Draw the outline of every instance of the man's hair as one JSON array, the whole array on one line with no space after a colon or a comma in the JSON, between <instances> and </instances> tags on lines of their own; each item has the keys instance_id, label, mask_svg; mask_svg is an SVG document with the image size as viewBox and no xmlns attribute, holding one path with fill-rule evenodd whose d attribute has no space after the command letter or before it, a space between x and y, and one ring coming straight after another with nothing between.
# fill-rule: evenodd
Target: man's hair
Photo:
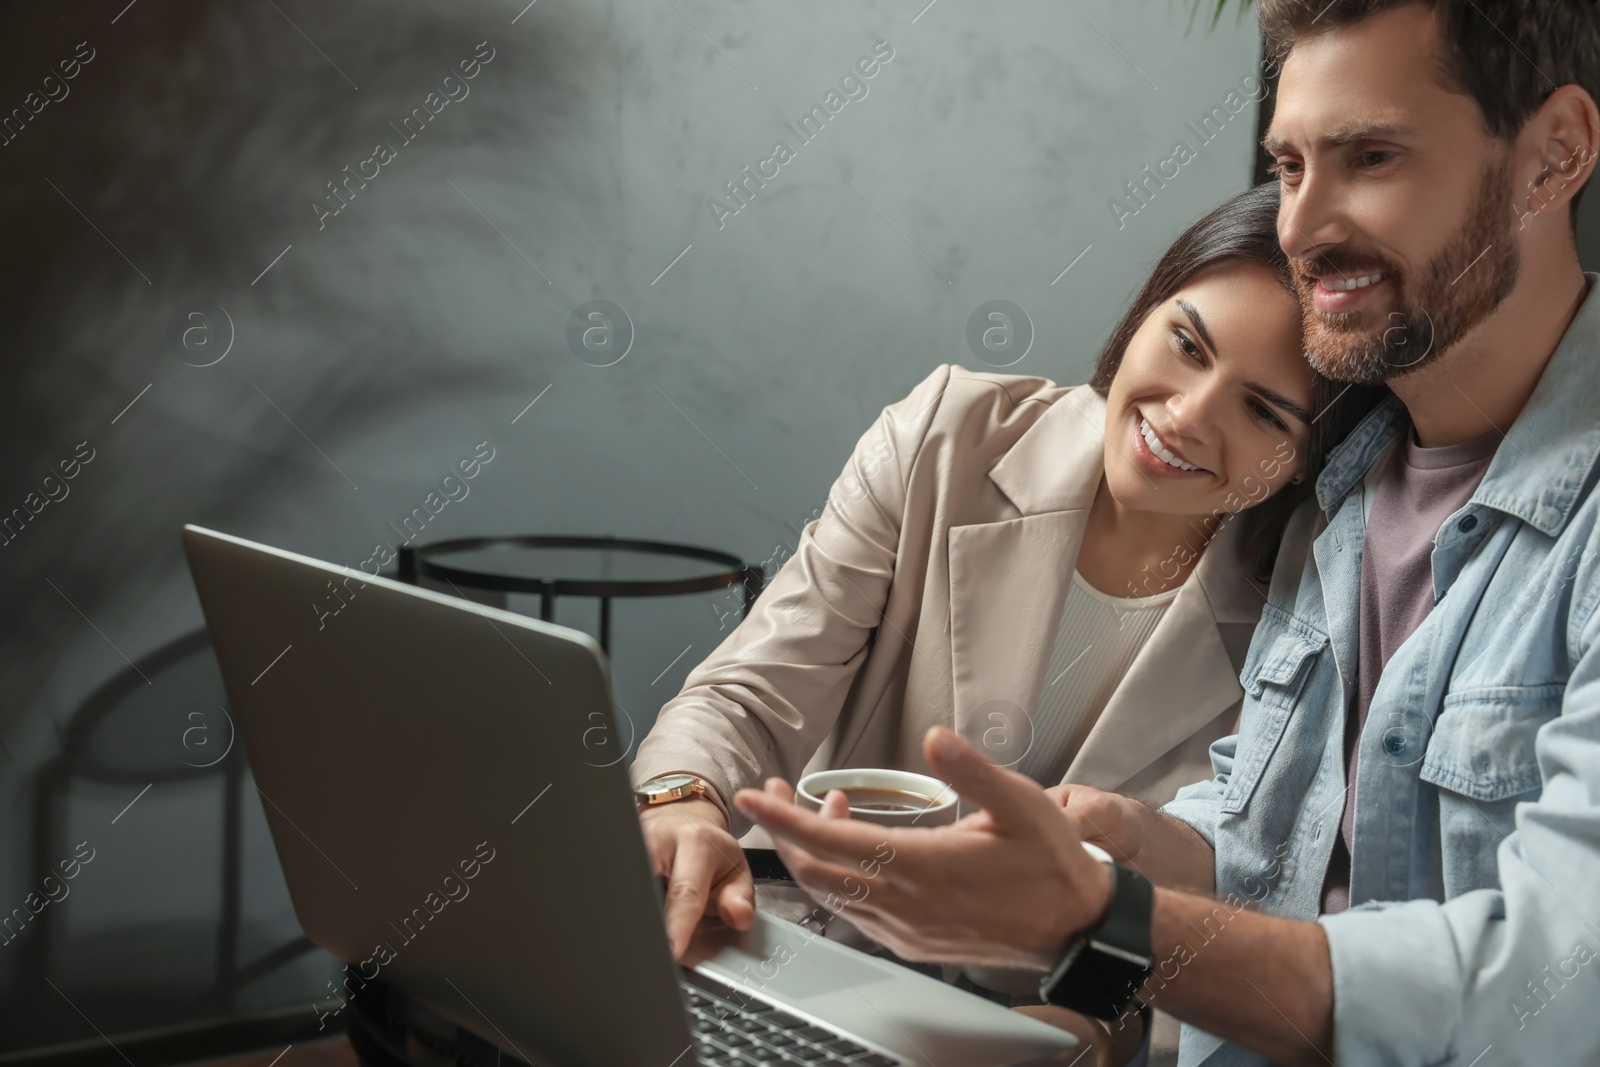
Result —
<instances>
[{"instance_id":1,"label":"man's hair","mask_svg":"<svg viewBox=\"0 0 1600 1067\"><path fill-rule=\"evenodd\" d=\"M1516 136L1528 119L1560 85L1577 84L1600 102L1600 3L1595 0L1331 0L1259 0L1258 21L1269 58L1280 67L1297 41L1359 22L1371 16L1416 3L1433 11L1439 21L1442 43L1437 72L1443 86L1472 98L1477 103L1487 134L1507 142ZM1575 229L1577 206L1588 182L1570 200L1570 218Z\"/></svg>"}]
</instances>

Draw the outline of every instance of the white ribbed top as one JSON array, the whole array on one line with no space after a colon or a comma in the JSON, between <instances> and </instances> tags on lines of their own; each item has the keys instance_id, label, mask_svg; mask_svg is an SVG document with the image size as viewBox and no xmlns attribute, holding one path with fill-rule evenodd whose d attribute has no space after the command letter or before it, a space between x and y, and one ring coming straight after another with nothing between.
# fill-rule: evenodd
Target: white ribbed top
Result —
<instances>
[{"instance_id":1,"label":"white ribbed top","mask_svg":"<svg viewBox=\"0 0 1600 1067\"><path fill-rule=\"evenodd\" d=\"M1031 744L1013 768L1046 786L1057 785L1111 696L1182 586L1155 595L1135 598L1113 597L1094 588L1074 570L1053 649L1032 720Z\"/></svg>"}]
</instances>

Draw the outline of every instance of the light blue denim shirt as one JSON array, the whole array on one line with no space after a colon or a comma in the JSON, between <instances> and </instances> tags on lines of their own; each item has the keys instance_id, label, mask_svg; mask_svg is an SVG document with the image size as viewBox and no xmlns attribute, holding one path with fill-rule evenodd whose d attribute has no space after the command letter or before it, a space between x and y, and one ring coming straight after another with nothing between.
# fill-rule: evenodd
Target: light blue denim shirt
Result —
<instances>
[{"instance_id":1,"label":"light blue denim shirt","mask_svg":"<svg viewBox=\"0 0 1600 1067\"><path fill-rule=\"evenodd\" d=\"M1586 273L1590 291L1519 418L1507 431L1474 495L1439 529L1431 559L1436 606L1383 670L1360 741L1349 911L1320 918L1331 948L1336 1062L1411 1067L1600 1064L1600 599L1600 496L1594 490L1600 467L1600 274ZM1311 501L1290 520L1264 612L1240 676L1246 692L1239 732L1212 745L1214 779L1185 788L1165 810L1192 824L1215 847L1217 892L1259 902L1265 912L1307 920L1317 918L1324 873L1339 830L1345 779L1342 739L1358 658L1359 587L1365 530L1365 479L1410 429L1406 409L1391 397L1332 454ZM1265 1059L1186 1025L1180 1064L1261 1064ZM1237 996L1271 1015L1274 990L1242 984Z\"/></svg>"}]
</instances>

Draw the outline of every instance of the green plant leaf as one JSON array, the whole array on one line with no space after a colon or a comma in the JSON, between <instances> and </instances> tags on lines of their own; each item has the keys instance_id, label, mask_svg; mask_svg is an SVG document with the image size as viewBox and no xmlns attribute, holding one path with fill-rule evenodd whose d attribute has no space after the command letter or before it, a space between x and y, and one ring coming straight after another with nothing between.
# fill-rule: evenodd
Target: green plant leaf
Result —
<instances>
[{"instance_id":1,"label":"green plant leaf","mask_svg":"<svg viewBox=\"0 0 1600 1067\"><path fill-rule=\"evenodd\" d=\"M1230 0L1215 0L1215 6L1211 16L1207 33L1215 30L1222 16L1230 4ZM1196 19L1202 9L1211 5L1214 0L1192 0L1191 14L1185 32L1186 38L1192 30ZM1237 0L1238 10L1236 16L1240 21L1252 10L1254 0Z\"/></svg>"}]
</instances>

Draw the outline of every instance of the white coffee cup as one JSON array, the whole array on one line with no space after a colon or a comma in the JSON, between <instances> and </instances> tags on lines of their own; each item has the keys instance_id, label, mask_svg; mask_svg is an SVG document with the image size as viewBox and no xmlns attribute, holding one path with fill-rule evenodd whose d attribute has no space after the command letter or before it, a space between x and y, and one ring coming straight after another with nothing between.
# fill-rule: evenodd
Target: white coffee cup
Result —
<instances>
[{"instance_id":1,"label":"white coffee cup","mask_svg":"<svg viewBox=\"0 0 1600 1067\"><path fill-rule=\"evenodd\" d=\"M859 806L853 799L850 809L850 818L885 826L938 826L955 822L958 814L958 796L952 787L936 778L908 771L876 768L847 768L814 772L801 778L796 788L796 803L809 810L818 811L830 790L880 790L890 794L910 794L904 806L894 807L892 797L884 796L884 806ZM918 807L912 798L919 798L927 803Z\"/></svg>"}]
</instances>

